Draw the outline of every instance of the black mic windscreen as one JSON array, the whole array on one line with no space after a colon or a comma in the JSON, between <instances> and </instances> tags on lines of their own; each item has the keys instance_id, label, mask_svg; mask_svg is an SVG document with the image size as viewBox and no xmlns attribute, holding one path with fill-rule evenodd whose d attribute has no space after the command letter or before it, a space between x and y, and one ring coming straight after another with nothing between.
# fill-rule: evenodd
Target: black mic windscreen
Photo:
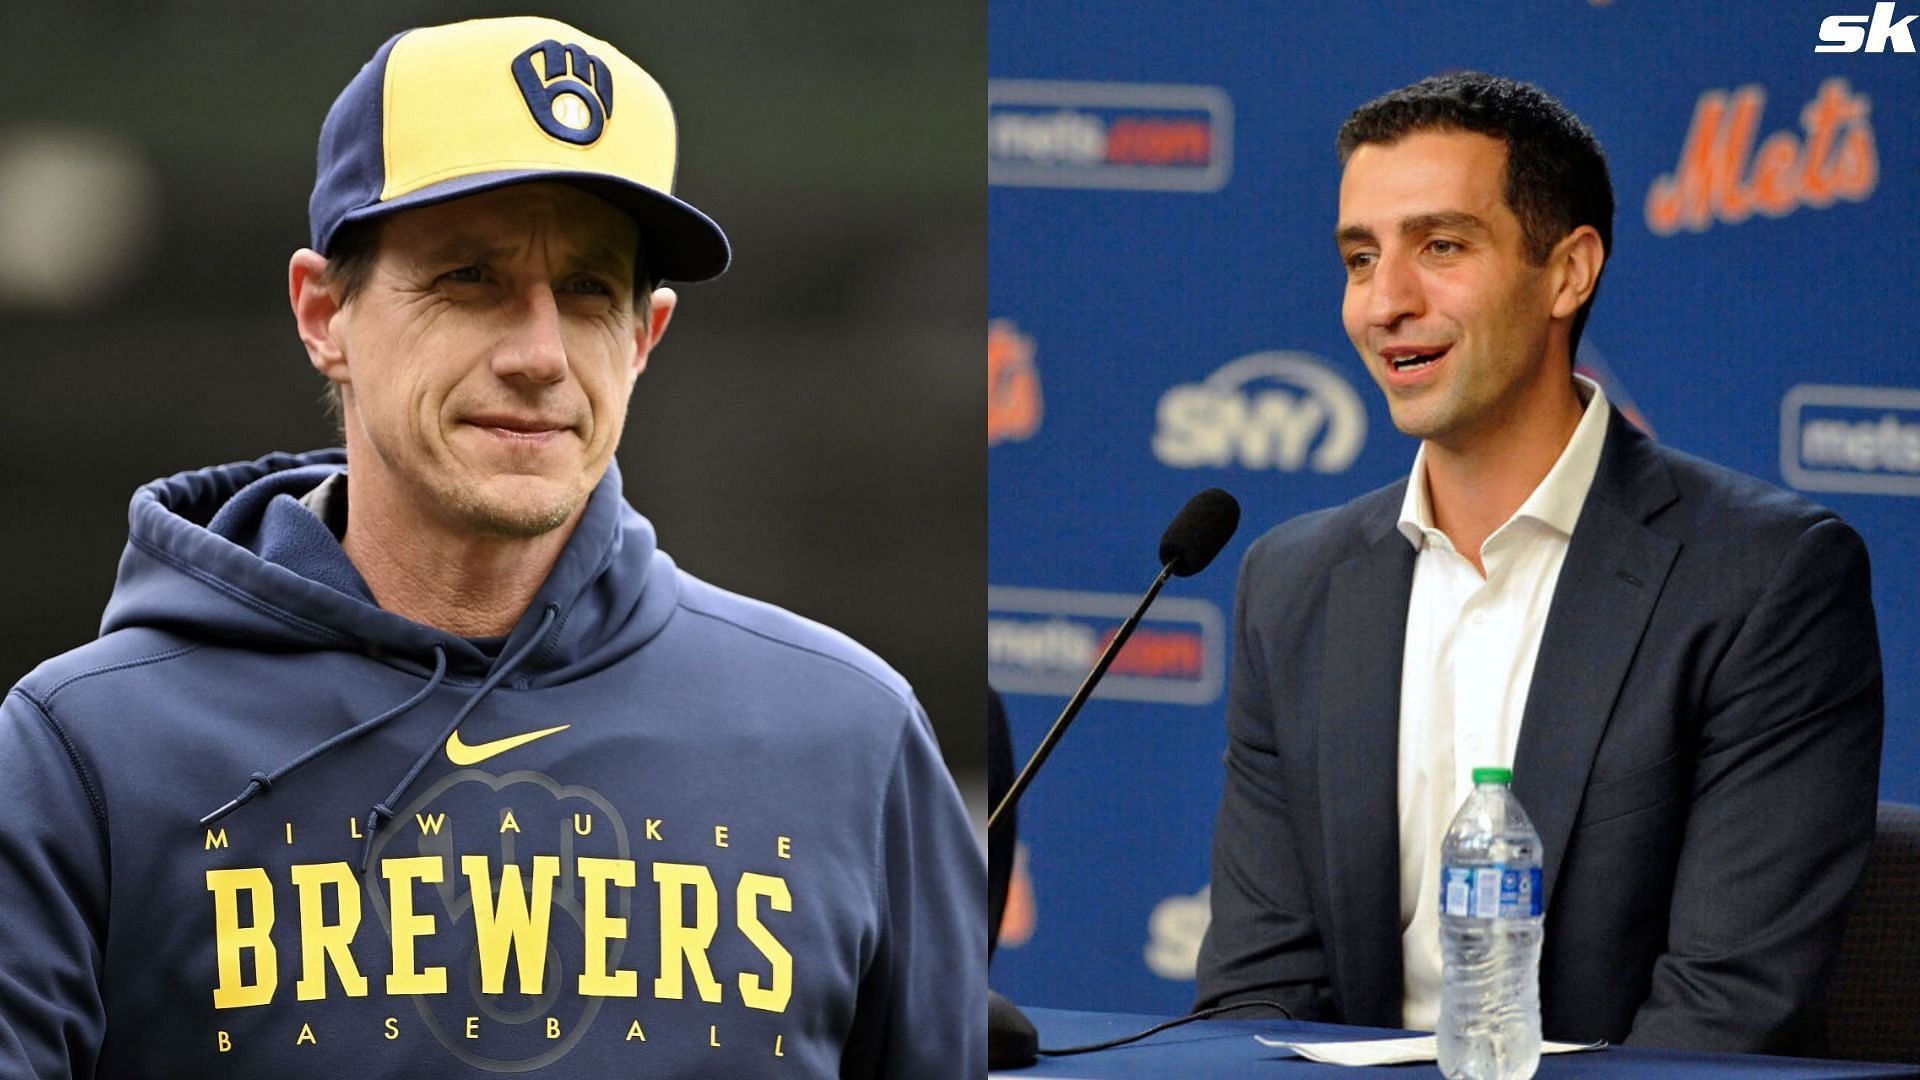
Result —
<instances>
[{"instance_id":1,"label":"black mic windscreen","mask_svg":"<svg viewBox=\"0 0 1920 1080\"><path fill-rule=\"evenodd\" d=\"M1230 494L1217 488L1209 488L1191 498L1164 532L1159 548L1159 556L1162 566L1171 565L1175 576L1190 576L1204 569L1220 552L1236 531L1240 516L1240 506Z\"/></svg>"}]
</instances>

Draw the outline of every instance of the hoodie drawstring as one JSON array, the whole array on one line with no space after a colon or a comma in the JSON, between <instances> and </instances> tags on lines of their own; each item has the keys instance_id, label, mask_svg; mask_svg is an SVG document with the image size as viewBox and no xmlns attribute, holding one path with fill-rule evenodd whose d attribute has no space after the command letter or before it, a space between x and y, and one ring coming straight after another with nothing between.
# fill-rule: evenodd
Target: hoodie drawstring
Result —
<instances>
[{"instance_id":1,"label":"hoodie drawstring","mask_svg":"<svg viewBox=\"0 0 1920 1080\"><path fill-rule=\"evenodd\" d=\"M405 701L389 710L337 734L312 748L270 773L253 773L246 786L237 796L218 809L200 819L200 825L206 828L269 789L273 784L307 763L411 710L429 697L444 681L448 665L444 646L434 645L435 670L423 689Z\"/></svg>"},{"instance_id":2,"label":"hoodie drawstring","mask_svg":"<svg viewBox=\"0 0 1920 1080\"><path fill-rule=\"evenodd\" d=\"M371 808L366 821L363 851L359 867L360 874L364 875L369 864L375 838L382 825L395 816L391 806L398 801L439 750L455 732L459 725L490 692L516 669L542 644L557 618L558 606L550 603L545 609L538 629L520 649L497 665L475 691L460 707L434 742L429 744L386 799Z\"/></svg>"}]
</instances>

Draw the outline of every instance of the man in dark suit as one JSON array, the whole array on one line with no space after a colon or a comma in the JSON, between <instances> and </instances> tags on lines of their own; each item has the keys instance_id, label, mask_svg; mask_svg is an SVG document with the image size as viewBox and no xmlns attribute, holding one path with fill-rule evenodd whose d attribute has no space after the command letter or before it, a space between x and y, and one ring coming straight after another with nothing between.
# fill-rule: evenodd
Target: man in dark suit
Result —
<instances>
[{"instance_id":1,"label":"man in dark suit","mask_svg":"<svg viewBox=\"0 0 1920 1080\"><path fill-rule=\"evenodd\" d=\"M1545 1036L1738 1051L1808 1052L1819 1046L1818 1000L1873 830L1882 726L1881 671L1864 546L1835 515L1796 496L1656 444L1611 409L1598 386L1572 373L1572 357L1610 247L1613 198L1600 148L1578 119L1535 87L1472 72L1431 78L1362 106L1342 127L1338 246L1348 274L1342 320L1400 429L1423 440L1409 480L1277 527L1251 547L1239 581L1225 791L1215 829L1211 925L1199 958L1199 1004L1276 999L1302 1018L1431 1029L1438 1011L1437 866L1440 838L1477 765L1511 765L1515 792L1542 836L1545 926L1540 985Z\"/></svg>"}]
</instances>

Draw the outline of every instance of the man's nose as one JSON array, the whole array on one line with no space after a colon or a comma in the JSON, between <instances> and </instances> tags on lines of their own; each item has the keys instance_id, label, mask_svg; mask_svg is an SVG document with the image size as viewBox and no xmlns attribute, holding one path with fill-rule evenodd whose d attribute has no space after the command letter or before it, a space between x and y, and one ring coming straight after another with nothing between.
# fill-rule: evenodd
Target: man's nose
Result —
<instances>
[{"instance_id":1,"label":"man's nose","mask_svg":"<svg viewBox=\"0 0 1920 1080\"><path fill-rule=\"evenodd\" d=\"M496 351L493 365L496 375L503 378L518 377L537 383L559 382L565 378L568 366L559 308L550 283L541 282L528 287L511 310L512 327Z\"/></svg>"},{"instance_id":2,"label":"man's nose","mask_svg":"<svg viewBox=\"0 0 1920 1080\"><path fill-rule=\"evenodd\" d=\"M1423 295L1417 270L1410 258L1396 253L1382 252L1378 257L1371 275L1366 312L1370 324L1383 327L1391 327L1402 319L1422 315Z\"/></svg>"}]
</instances>

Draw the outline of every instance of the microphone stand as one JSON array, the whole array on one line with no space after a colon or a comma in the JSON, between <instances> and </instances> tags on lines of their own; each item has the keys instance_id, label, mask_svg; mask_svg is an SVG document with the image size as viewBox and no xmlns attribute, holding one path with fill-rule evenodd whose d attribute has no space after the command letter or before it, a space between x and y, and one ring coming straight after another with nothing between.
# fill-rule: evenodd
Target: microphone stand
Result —
<instances>
[{"instance_id":1,"label":"microphone stand","mask_svg":"<svg viewBox=\"0 0 1920 1080\"><path fill-rule=\"evenodd\" d=\"M1140 603L1116 633L1087 676L989 818L989 833L1005 811L1017 802L1055 746L1060 740L1090 695L1173 572L1174 561L1167 561Z\"/></svg>"},{"instance_id":2,"label":"microphone stand","mask_svg":"<svg viewBox=\"0 0 1920 1080\"><path fill-rule=\"evenodd\" d=\"M1077 715L1174 570L1175 559L1165 562L1149 590L1103 651L1094 666L989 818L989 841L1003 814L1015 805L1053 749ZM989 988L988 1030L989 1066L995 1069L1023 1068L1037 1062L1037 1032L1029 1019L1007 999Z\"/></svg>"}]
</instances>

